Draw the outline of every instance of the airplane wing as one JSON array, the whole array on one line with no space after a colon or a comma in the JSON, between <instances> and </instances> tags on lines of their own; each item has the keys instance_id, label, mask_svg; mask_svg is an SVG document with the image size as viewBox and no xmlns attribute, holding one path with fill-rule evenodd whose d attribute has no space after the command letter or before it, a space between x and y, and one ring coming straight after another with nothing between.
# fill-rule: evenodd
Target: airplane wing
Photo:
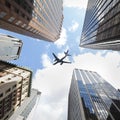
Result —
<instances>
[{"instance_id":1,"label":"airplane wing","mask_svg":"<svg viewBox=\"0 0 120 120\"><path fill-rule=\"evenodd\" d=\"M55 62L55 63L52 64L55 65L59 62Z\"/></svg>"},{"instance_id":2,"label":"airplane wing","mask_svg":"<svg viewBox=\"0 0 120 120\"><path fill-rule=\"evenodd\" d=\"M72 62L63 61L63 63L70 63Z\"/></svg>"},{"instance_id":3,"label":"airplane wing","mask_svg":"<svg viewBox=\"0 0 120 120\"><path fill-rule=\"evenodd\" d=\"M59 60L59 58L53 53L52 53L55 59L55 60Z\"/></svg>"},{"instance_id":4,"label":"airplane wing","mask_svg":"<svg viewBox=\"0 0 120 120\"><path fill-rule=\"evenodd\" d=\"M64 63L70 63L72 62L63 61L59 64L62 65Z\"/></svg>"},{"instance_id":5,"label":"airplane wing","mask_svg":"<svg viewBox=\"0 0 120 120\"><path fill-rule=\"evenodd\" d=\"M68 49L66 53L65 51L65 56L60 59L53 53L52 53L55 59L53 65L57 65L55 64L60 63L61 66L63 63L70 63L72 62L64 61L64 60L68 55L69 57L68 53Z\"/></svg>"}]
</instances>

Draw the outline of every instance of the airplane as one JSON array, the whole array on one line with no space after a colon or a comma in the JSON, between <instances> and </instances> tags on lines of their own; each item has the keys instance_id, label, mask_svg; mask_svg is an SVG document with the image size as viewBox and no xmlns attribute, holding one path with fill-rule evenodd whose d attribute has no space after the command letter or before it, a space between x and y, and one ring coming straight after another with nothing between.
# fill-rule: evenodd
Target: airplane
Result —
<instances>
[{"instance_id":1,"label":"airplane","mask_svg":"<svg viewBox=\"0 0 120 120\"><path fill-rule=\"evenodd\" d=\"M67 53L70 51L66 50L68 51L64 52L65 56L60 59L53 53L52 53L55 59L54 62L56 62L52 64L55 65L58 63L60 63L61 66L63 63L72 63L70 62L64 61L64 60L67 56L71 56L71 55Z\"/></svg>"}]
</instances>

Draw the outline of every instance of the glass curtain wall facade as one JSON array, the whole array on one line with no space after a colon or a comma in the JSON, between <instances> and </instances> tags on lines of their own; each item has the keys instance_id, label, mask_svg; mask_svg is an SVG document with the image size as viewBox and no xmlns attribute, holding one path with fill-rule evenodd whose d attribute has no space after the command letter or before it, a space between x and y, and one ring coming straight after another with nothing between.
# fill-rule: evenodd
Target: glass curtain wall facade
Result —
<instances>
[{"instance_id":1,"label":"glass curtain wall facade","mask_svg":"<svg viewBox=\"0 0 120 120\"><path fill-rule=\"evenodd\" d=\"M120 50L120 0L88 0L88 4L86 12L84 24L81 38L80 45L81 47L97 49L103 49L116 50Z\"/></svg>"},{"instance_id":2,"label":"glass curtain wall facade","mask_svg":"<svg viewBox=\"0 0 120 120\"><path fill-rule=\"evenodd\" d=\"M119 120L120 118L120 93L111 85L103 79L100 75L95 72L84 70L79 69L75 69L73 72L73 74L70 89L69 93L68 106L68 120Z\"/></svg>"},{"instance_id":3,"label":"glass curtain wall facade","mask_svg":"<svg viewBox=\"0 0 120 120\"><path fill-rule=\"evenodd\" d=\"M63 1L61 0L0 0L0 28L6 29L11 31L15 32L32 37L36 38L53 42L57 40L60 36L61 28L62 28L63 16Z\"/></svg>"}]
</instances>

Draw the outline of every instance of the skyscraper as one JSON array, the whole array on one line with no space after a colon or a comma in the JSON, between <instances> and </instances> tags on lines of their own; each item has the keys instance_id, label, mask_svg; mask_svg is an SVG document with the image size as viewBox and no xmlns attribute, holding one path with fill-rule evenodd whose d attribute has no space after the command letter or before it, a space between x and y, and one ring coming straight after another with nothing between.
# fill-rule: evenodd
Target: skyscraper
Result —
<instances>
[{"instance_id":1,"label":"skyscraper","mask_svg":"<svg viewBox=\"0 0 120 120\"><path fill-rule=\"evenodd\" d=\"M39 92L39 91L35 89L31 89L31 93L30 97L26 97L23 103L22 104L14 113L10 118L9 120L26 120L29 114L35 105L36 103L36 101L39 102L39 101L37 101L38 100L41 94L41 92Z\"/></svg>"},{"instance_id":2,"label":"skyscraper","mask_svg":"<svg viewBox=\"0 0 120 120\"><path fill-rule=\"evenodd\" d=\"M120 0L107 0L109 1L103 0L88 0L88 4L86 12L84 24L81 38L80 45L81 47L97 49L103 49L116 50L120 50Z\"/></svg>"},{"instance_id":3,"label":"skyscraper","mask_svg":"<svg viewBox=\"0 0 120 120\"><path fill-rule=\"evenodd\" d=\"M20 55L21 49L23 44L21 40L18 39L11 36L0 34L0 60L5 60L5 61L18 59Z\"/></svg>"},{"instance_id":4,"label":"skyscraper","mask_svg":"<svg viewBox=\"0 0 120 120\"><path fill-rule=\"evenodd\" d=\"M19 108L22 104L26 98L26 97L30 97L31 86L32 72L30 70L23 68L17 66L6 62L0 61L0 120L8 120L12 114L13 114L15 110Z\"/></svg>"},{"instance_id":5,"label":"skyscraper","mask_svg":"<svg viewBox=\"0 0 120 120\"><path fill-rule=\"evenodd\" d=\"M68 106L68 120L119 120L120 118L120 93L111 85L107 82L99 75L95 72L85 70L75 69L73 72L73 74L70 89L69 93Z\"/></svg>"},{"instance_id":6,"label":"skyscraper","mask_svg":"<svg viewBox=\"0 0 120 120\"><path fill-rule=\"evenodd\" d=\"M51 41L56 41L60 36L61 29L63 20L63 1L61 0L0 0L0 28L6 29L11 31L19 33L25 35L33 37L44 40Z\"/></svg>"}]
</instances>

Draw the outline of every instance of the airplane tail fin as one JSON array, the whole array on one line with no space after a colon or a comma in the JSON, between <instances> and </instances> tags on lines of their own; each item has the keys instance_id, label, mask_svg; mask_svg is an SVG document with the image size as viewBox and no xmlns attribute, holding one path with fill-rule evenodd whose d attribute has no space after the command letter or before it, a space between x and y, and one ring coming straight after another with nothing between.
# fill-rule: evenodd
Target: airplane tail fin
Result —
<instances>
[{"instance_id":1,"label":"airplane tail fin","mask_svg":"<svg viewBox=\"0 0 120 120\"><path fill-rule=\"evenodd\" d=\"M65 53L64 51L65 56L70 56L72 55L68 54L69 50L68 49Z\"/></svg>"},{"instance_id":2,"label":"airplane tail fin","mask_svg":"<svg viewBox=\"0 0 120 120\"><path fill-rule=\"evenodd\" d=\"M65 52L64 51L65 56L71 56L71 55Z\"/></svg>"}]
</instances>

